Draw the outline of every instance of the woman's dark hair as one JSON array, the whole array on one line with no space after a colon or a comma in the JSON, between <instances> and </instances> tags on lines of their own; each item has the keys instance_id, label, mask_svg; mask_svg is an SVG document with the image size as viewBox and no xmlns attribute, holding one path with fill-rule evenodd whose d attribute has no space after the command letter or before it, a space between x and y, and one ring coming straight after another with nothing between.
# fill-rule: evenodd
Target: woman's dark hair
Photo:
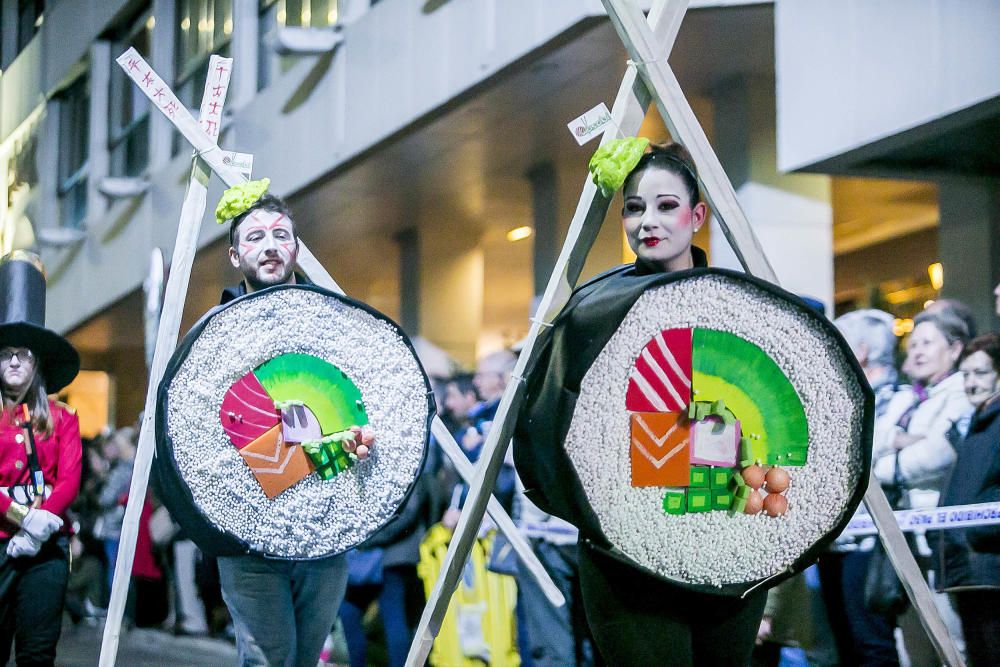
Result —
<instances>
[{"instance_id":1,"label":"woman's dark hair","mask_svg":"<svg viewBox=\"0 0 1000 667\"><path fill-rule=\"evenodd\" d=\"M970 341L964 348L959 358L959 364L968 357L980 351L985 353L991 358L993 367L995 371L1000 371L1000 334L994 332L990 332L979 336Z\"/></svg>"},{"instance_id":2,"label":"woman's dark hair","mask_svg":"<svg viewBox=\"0 0 1000 667\"><path fill-rule=\"evenodd\" d=\"M237 230L239 226L245 219L248 215L257 210L263 210L278 213L284 215L288 220L297 238L297 231L289 208L285 201L279 197L269 194L264 194L249 208L234 218L231 222L229 233L230 246L235 248L237 243Z\"/></svg>"},{"instance_id":3,"label":"woman's dark hair","mask_svg":"<svg viewBox=\"0 0 1000 667\"><path fill-rule=\"evenodd\" d=\"M49 437L52 433L53 426L49 409L47 392L44 380L36 365L34 376L22 400L23 403L27 403L34 430L43 437ZM17 413L19 405L14 403L5 391L3 397L3 414L5 419L12 423L20 423L21 415Z\"/></svg>"},{"instance_id":4,"label":"woman's dark hair","mask_svg":"<svg viewBox=\"0 0 1000 667\"><path fill-rule=\"evenodd\" d=\"M665 144L650 144L650 148L640 159L636 165L626 178L623 187L627 189L630 181L648 168L656 168L666 170L681 178L689 194L689 205L693 207L697 204L700 198L700 194L696 169L693 159L687 149L681 144L674 142Z\"/></svg>"},{"instance_id":5,"label":"woman's dark hair","mask_svg":"<svg viewBox=\"0 0 1000 667\"><path fill-rule=\"evenodd\" d=\"M914 328L925 321L932 324L942 333L949 346L958 340L964 347L970 338L968 327L962 319L950 311L945 310L936 312L922 312L914 318Z\"/></svg>"}]
</instances>

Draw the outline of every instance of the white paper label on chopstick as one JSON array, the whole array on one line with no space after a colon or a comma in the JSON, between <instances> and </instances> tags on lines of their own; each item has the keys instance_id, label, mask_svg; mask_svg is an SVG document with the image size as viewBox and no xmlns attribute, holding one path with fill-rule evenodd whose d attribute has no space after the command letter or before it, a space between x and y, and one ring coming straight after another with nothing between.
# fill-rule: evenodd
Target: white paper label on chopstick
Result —
<instances>
[{"instance_id":1,"label":"white paper label on chopstick","mask_svg":"<svg viewBox=\"0 0 1000 667\"><path fill-rule=\"evenodd\" d=\"M251 154L246 154L233 151L223 151L223 162L231 166L236 169L249 181L252 177L252 171L254 156Z\"/></svg>"},{"instance_id":2,"label":"white paper label on chopstick","mask_svg":"<svg viewBox=\"0 0 1000 667\"><path fill-rule=\"evenodd\" d=\"M583 145L603 132L611 122L612 118L611 113L605 103L602 102L582 115L570 122L567 126L579 145Z\"/></svg>"}]
</instances>

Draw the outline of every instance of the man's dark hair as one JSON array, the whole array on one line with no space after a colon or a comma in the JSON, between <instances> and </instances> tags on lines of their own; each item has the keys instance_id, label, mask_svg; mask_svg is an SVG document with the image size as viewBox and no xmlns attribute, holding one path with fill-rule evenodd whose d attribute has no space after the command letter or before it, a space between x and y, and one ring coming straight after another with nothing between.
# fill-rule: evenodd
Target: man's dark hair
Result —
<instances>
[{"instance_id":1,"label":"man's dark hair","mask_svg":"<svg viewBox=\"0 0 1000 667\"><path fill-rule=\"evenodd\" d=\"M263 210L284 215L287 219L292 228L293 234L298 238L296 226L288 206L282 198L269 194L264 194L249 208L234 218L231 222L229 233L230 246L235 249L237 244L237 230L240 224L252 213L257 210Z\"/></svg>"},{"instance_id":2,"label":"man's dark hair","mask_svg":"<svg viewBox=\"0 0 1000 667\"><path fill-rule=\"evenodd\" d=\"M454 384L459 393L463 394L476 393L475 387L473 383L473 374L469 373L458 373L447 380L446 385Z\"/></svg>"}]
</instances>

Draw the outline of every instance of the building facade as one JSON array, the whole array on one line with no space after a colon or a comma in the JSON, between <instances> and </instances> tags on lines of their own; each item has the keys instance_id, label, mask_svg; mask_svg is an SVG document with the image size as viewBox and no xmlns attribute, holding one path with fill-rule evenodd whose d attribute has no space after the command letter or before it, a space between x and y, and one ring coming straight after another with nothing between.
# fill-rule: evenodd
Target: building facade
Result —
<instances>
[{"instance_id":1,"label":"building facade","mask_svg":"<svg viewBox=\"0 0 1000 667\"><path fill-rule=\"evenodd\" d=\"M112 374L116 422L127 423L141 410L145 383L142 286L157 248L169 260L190 165L191 149L120 72L114 59L129 46L138 49L190 108L197 108L212 52L235 58L220 146L254 155L254 177L270 176L273 191L289 199L304 240L349 293L381 310L464 365L525 335L531 301L544 285L579 197L593 143L578 147L565 123L602 101L611 102L627 64L627 55L597 0L18 0L0 0L0 170L8 191L0 210L0 250L35 246L49 269L48 322L72 337L88 368ZM1000 88L983 30L998 19L992 3L922 0L912 21L864 2L693 0L670 61L786 288L840 309L876 302L907 316L937 294L926 268L939 260L944 266L944 291L974 302L983 321L997 270L995 157L934 163L933 155L963 155L948 143L969 138L969 124L989 134ZM225 259L226 232L206 215L187 299L182 332L218 300L220 289L238 278ZM614 205L585 269L588 276L628 259ZM700 238L717 265L735 264L715 226ZM668 136L655 110L642 131L658 141ZM972 41L985 49L953 53ZM222 192L214 178L209 201ZM938 86L938 96L919 89Z\"/></svg>"}]
</instances>

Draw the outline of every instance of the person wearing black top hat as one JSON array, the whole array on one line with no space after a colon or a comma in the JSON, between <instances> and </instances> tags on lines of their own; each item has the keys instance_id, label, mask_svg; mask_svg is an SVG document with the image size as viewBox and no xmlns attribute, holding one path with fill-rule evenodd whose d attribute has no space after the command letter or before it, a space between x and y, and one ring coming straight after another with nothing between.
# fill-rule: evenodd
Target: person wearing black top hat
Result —
<instances>
[{"instance_id":1,"label":"person wearing black top hat","mask_svg":"<svg viewBox=\"0 0 1000 667\"><path fill-rule=\"evenodd\" d=\"M54 665L68 576L67 529L63 516L79 491L82 452L77 415L71 408L47 397L66 386L79 373L79 355L69 342L44 326L45 298L45 278L39 258L33 254L17 251L0 259L0 388L3 406L0 415L0 664L7 664L13 642L17 665Z\"/></svg>"}]
</instances>

